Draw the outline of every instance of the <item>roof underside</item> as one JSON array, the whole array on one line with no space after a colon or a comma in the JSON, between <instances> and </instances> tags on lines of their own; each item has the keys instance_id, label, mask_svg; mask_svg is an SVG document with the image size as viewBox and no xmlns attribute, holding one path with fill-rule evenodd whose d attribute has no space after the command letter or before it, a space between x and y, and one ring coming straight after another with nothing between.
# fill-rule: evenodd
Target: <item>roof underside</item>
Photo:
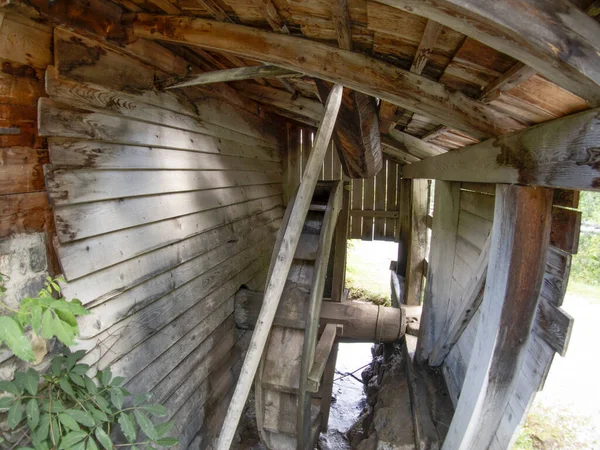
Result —
<instances>
[{"instance_id":1,"label":"roof underside","mask_svg":"<svg viewBox=\"0 0 600 450\"><path fill-rule=\"evenodd\" d=\"M363 0L194 0L113 0L126 12L147 12L156 14L192 16L251 26L262 30L284 33L337 47L350 46L352 50L420 75L489 105L528 126L571 114L589 108L586 101L551 82L527 67L527 61L519 61L459 32L428 19L375 1ZM229 82L238 93L264 105L266 110L310 124L316 124L315 111L319 111L317 89L311 76L292 78ZM477 138L450 128L430 117L380 101L379 106L380 131L392 144L399 134L408 134L447 150L458 148L478 142ZM164 46L191 62L194 73L257 65L261 62L197 47L160 42ZM339 31L339 7L346 8L350 23L351 42L344 43ZM575 0L574 4L594 17L592 0ZM497 85L511 73L518 73L517 77L511 78L510 90L497 89Z\"/></svg>"}]
</instances>

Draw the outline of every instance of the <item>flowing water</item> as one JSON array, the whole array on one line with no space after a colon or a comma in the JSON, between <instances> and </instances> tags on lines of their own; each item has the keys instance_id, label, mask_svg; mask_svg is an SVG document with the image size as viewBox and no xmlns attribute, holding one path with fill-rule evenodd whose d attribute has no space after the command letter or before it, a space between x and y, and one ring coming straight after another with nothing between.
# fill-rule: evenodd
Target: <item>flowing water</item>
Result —
<instances>
[{"instance_id":1,"label":"flowing water","mask_svg":"<svg viewBox=\"0 0 600 450\"><path fill-rule=\"evenodd\" d=\"M361 373L372 360L371 350L372 344L368 343L340 343L338 353L333 388L333 396L336 401L332 401L327 432L322 433L320 443L322 450L349 450L350 446L345 437L345 433L355 424L365 405L366 397L361 380ZM347 374L352 373L356 378Z\"/></svg>"}]
</instances>

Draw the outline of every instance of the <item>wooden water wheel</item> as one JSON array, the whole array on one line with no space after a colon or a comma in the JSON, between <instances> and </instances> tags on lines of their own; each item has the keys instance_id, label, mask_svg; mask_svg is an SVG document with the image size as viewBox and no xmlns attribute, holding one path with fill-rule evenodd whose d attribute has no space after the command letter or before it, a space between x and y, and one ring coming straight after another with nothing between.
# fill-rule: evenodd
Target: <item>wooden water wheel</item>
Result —
<instances>
[{"instance_id":1,"label":"wooden water wheel","mask_svg":"<svg viewBox=\"0 0 600 450\"><path fill-rule=\"evenodd\" d=\"M273 326L255 380L256 413L258 426L263 442L269 449L278 450L313 449L321 429L321 414L319 405L312 398L319 388L325 365L336 336L338 325L329 323L319 329L319 318L327 268L334 228L341 206L342 182L319 182L314 193L277 313L279 325Z\"/></svg>"}]
</instances>

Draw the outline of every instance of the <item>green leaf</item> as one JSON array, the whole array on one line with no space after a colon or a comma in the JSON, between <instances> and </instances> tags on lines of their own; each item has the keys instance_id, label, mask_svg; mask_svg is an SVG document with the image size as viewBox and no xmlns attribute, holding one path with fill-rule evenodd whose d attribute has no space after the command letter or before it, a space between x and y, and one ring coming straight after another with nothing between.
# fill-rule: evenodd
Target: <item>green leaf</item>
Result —
<instances>
[{"instance_id":1,"label":"green leaf","mask_svg":"<svg viewBox=\"0 0 600 450\"><path fill-rule=\"evenodd\" d=\"M23 409L22 405L20 401L16 401L11 407L8 412L7 422L10 428L13 429L20 423L23 417Z\"/></svg>"},{"instance_id":2,"label":"green leaf","mask_svg":"<svg viewBox=\"0 0 600 450\"><path fill-rule=\"evenodd\" d=\"M157 417L163 417L167 416L168 412L166 408L162 405L158 404L149 404L151 405L146 405L142 407L142 408L150 414Z\"/></svg>"},{"instance_id":3,"label":"green leaf","mask_svg":"<svg viewBox=\"0 0 600 450\"><path fill-rule=\"evenodd\" d=\"M3 380L1 381L0 382L0 392L7 392L14 395L19 395L21 392L15 383L9 381Z\"/></svg>"},{"instance_id":4,"label":"green leaf","mask_svg":"<svg viewBox=\"0 0 600 450\"><path fill-rule=\"evenodd\" d=\"M57 420L54 416L51 419L51 435L52 441L54 446L58 446L60 444L61 438L60 432Z\"/></svg>"},{"instance_id":5,"label":"green leaf","mask_svg":"<svg viewBox=\"0 0 600 450\"><path fill-rule=\"evenodd\" d=\"M122 408L124 399L123 395L120 389L118 388L113 388L111 389L110 390L110 396L111 402L115 408L119 410Z\"/></svg>"},{"instance_id":6,"label":"green leaf","mask_svg":"<svg viewBox=\"0 0 600 450\"><path fill-rule=\"evenodd\" d=\"M49 450L49 448L48 443L44 441L40 441L35 439L32 440L35 450Z\"/></svg>"},{"instance_id":7,"label":"green leaf","mask_svg":"<svg viewBox=\"0 0 600 450\"><path fill-rule=\"evenodd\" d=\"M62 390L68 394L74 397L76 395L75 394L72 387L67 379L63 377L62 376L59 380L59 384Z\"/></svg>"},{"instance_id":8,"label":"green leaf","mask_svg":"<svg viewBox=\"0 0 600 450\"><path fill-rule=\"evenodd\" d=\"M58 315L53 317L52 324L52 330L54 334L62 344L69 346L73 344L74 336L75 334L71 325L62 320Z\"/></svg>"},{"instance_id":9,"label":"green leaf","mask_svg":"<svg viewBox=\"0 0 600 450\"><path fill-rule=\"evenodd\" d=\"M35 357L29 341L25 336L21 327L13 318L6 316L0 316L0 342L4 342L17 357L25 361L34 361Z\"/></svg>"},{"instance_id":10,"label":"green leaf","mask_svg":"<svg viewBox=\"0 0 600 450\"><path fill-rule=\"evenodd\" d=\"M95 435L99 442L105 450L112 450L113 446L112 447L112 442L110 438L103 429L99 428L96 428L95 433Z\"/></svg>"},{"instance_id":11,"label":"green leaf","mask_svg":"<svg viewBox=\"0 0 600 450\"><path fill-rule=\"evenodd\" d=\"M71 450L85 450L86 446L85 440L75 444L72 448L71 446Z\"/></svg>"},{"instance_id":12,"label":"green leaf","mask_svg":"<svg viewBox=\"0 0 600 450\"><path fill-rule=\"evenodd\" d=\"M89 365L85 364L76 364L71 371L71 372L76 374L79 375L83 375L87 373L89 369Z\"/></svg>"},{"instance_id":13,"label":"green leaf","mask_svg":"<svg viewBox=\"0 0 600 450\"><path fill-rule=\"evenodd\" d=\"M133 422L129 416L125 413L121 413L119 416L118 422L122 431L124 435L127 439L129 443L134 443L137 435L135 426Z\"/></svg>"},{"instance_id":14,"label":"green leaf","mask_svg":"<svg viewBox=\"0 0 600 450\"><path fill-rule=\"evenodd\" d=\"M87 427L92 427L96 424L94 420L90 413L83 411L74 409L70 409L64 412L67 414L79 423Z\"/></svg>"},{"instance_id":15,"label":"green leaf","mask_svg":"<svg viewBox=\"0 0 600 450\"><path fill-rule=\"evenodd\" d=\"M13 402L14 402L15 398L11 396L5 396L0 398L0 409L8 409Z\"/></svg>"},{"instance_id":16,"label":"green leaf","mask_svg":"<svg viewBox=\"0 0 600 450\"><path fill-rule=\"evenodd\" d=\"M83 376L85 386L89 394L94 395L96 395L97 392L97 388L95 383L94 382L91 378L87 376Z\"/></svg>"},{"instance_id":17,"label":"green leaf","mask_svg":"<svg viewBox=\"0 0 600 450\"><path fill-rule=\"evenodd\" d=\"M178 444L179 442L180 441L176 438L168 437L167 438L163 438L156 440L156 444L157 444L164 447L171 447Z\"/></svg>"},{"instance_id":18,"label":"green leaf","mask_svg":"<svg viewBox=\"0 0 600 450\"><path fill-rule=\"evenodd\" d=\"M74 419L74 418L69 415L65 412L66 413L61 413L58 415L59 419L60 422L67 428L74 431L80 431L80 427Z\"/></svg>"},{"instance_id":19,"label":"green leaf","mask_svg":"<svg viewBox=\"0 0 600 450\"><path fill-rule=\"evenodd\" d=\"M159 436L163 436L167 434L171 429L174 425L174 421L171 421L167 422L161 423L155 426L156 430Z\"/></svg>"},{"instance_id":20,"label":"green leaf","mask_svg":"<svg viewBox=\"0 0 600 450\"><path fill-rule=\"evenodd\" d=\"M36 334L39 334L41 329L42 319L43 310L41 306L37 305L33 305L32 307L31 305L31 325Z\"/></svg>"},{"instance_id":21,"label":"green leaf","mask_svg":"<svg viewBox=\"0 0 600 450\"><path fill-rule=\"evenodd\" d=\"M142 412L138 410L135 410L134 413L136 419L142 430L150 440L154 440L158 438L158 434L154 426L148 417Z\"/></svg>"},{"instance_id":22,"label":"green leaf","mask_svg":"<svg viewBox=\"0 0 600 450\"><path fill-rule=\"evenodd\" d=\"M114 378L113 378L111 382L110 383L111 386L116 387L120 386L125 380L123 377L118 376Z\"/></svg>"},{"instance_id":23,"label":"green leaf","mask_svg":"<svg viewBox=\"0 0 600 450\"><path fill-rule=\"evenodd\" d=\"M95 441L92 437L89 437L87 443L86 450L98 450L98 447Z\"/></svg>"},{"instance_id":24,"label":"green leaf","mask_svg":"<svg viewBox=\"0 0 600 450\"><path fill-rule=\"evenodd\" d=\"M67 449L71 449L74 445L82 441L87 437L87 433L80 431L73 431L66 435L59 446L59 450Z\"/></svg>"},{"instance_id":25,"label":"green leaf","mask_svg":"<svg viewBox=\"0 0 600 450\"><path fill-rule=\"evenodd\" d=\"M72 373L70 373L69 376L72 381L77 385L81 387L85 387L85 383L82 377L79 375Z\"/></svg>"},{"instance_id":26,"label":"green leaf","mask_svg":"<svg viewBox=\"0 0 600 450\"><path fill-rule=\"evenodd\" d=\"M91 408L90 411L92 415L97 421L102 422L108 422L109 420L107 415L102 411L95 408Z\"/></svg>"},{"instance_id":27,"label":"green leaf","mask_svg":"<svg viewBox=\"0 0 600 450\"><path fill-rule=\"evenodd\" d=\"M50 339L54 336L53 325L53 315L51 310L47 309L44 313L42 319L42 336L46 339Z\"/></svg>"},{"instance_id":28,"label":"green leaf","mask_svg":"<svg viewBox=\"0 0 600 450\"><path fill-rule=\"evenodd\" d=\"M26 409L26 416L30 429L34 429L38 426L40 417L40 413L38 403L36 399L31 399L27 402Z\"/></svg>"},{"instance_id":29,"label":"green leaf","mask_svg":"<svg viewBox=\"0 0 600 450\"><path fill-rule=\"evenodd\" d=\"M66 362L66 358L63 356L57 356L52 359L51 366L52 373L56 376L60 376L62 372L62 367L65 362Z\"/></svg>"},{"instance_id":30,"label":"green leaf","mask_svg":"<svg viewBox=\"0 0 600 450\"><path fill-rule=\"evenodd\" d=\"M28 392L33 396L37 395L39 380L39 376L38 372L30 368L29 368L25 375L24 381L24 385Z\"/></svg>"},{"instance_id":31,"label":"green leaf","mask_svg":"<svg viewBox=\"0 0 600 450\"><path fill-rule=\"evenodd\" d=\"M97 398L96 396L96 402L101 409L105 412L109 414L113 412L112 411L108 402L102 397L98 396Z\"/></svg>"},{"instance_id":32,"label":"green leaf","mask_svg":"<svg viewBox=\"0 0 600 450\"><path fill-rule=\"evenodd\" d=\"M101 382L104 387L108 387L110 385L111 377L112 379L112 374L109 367L106 367L101 373Z\"/></svg>"},{"instance_id":33,"label":"green leaf","mask_svg":"<svg viewBox=\"0 0 600 450\"><path fill-rule=\"evenodd\" d=\"M82 302L77 299L73 299L69 302L67 302L69 309L74 315L78 316L91 314L91 311L82 306Z\"/></svg>"},{"instance_id":34,"label":"green leaf","mask_svg":"<svg viewBox=\"0 0 600 450\"><path fill-rule=\"evenodd\" d=\"M149 400L151 398L151 394L149 393L145 393L141 394L137 394L134 396L133 403L134 406L138 406Z\"/></svg>"},{"instance_id":35,"label":"green leaf","mask_svg":"<svg viewBox=\"0 0 600 450\"><path fill-rule=\"evenodd\" d=\"M50 415L48 414L42 414L40 419L38 428L35 432L35 439L38 441L45 441L48 437L49 433Z\"/></svg>"}]
</instances>

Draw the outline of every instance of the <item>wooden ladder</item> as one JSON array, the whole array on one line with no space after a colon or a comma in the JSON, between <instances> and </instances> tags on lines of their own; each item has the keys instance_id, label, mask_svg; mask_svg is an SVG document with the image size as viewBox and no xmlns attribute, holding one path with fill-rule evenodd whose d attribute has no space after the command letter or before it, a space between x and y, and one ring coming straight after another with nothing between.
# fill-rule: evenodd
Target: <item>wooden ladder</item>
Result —
<instances>
[{"instance_id":1,"label":"wooden ladder","mask_svg":"<svg viewBox=\"0 0 600 450\"><path fill-rule=\"evenodd\" d=\"M279 306L277 316L286 326L273 326L255 381L255 395L257 424L263 443L271 450L306 450L314 448L321 428L320 406L313 403L312 394L318 391L327 359L334 343L339 325L331 324L324 325L318 345L319 319L326 272L335 225L341 208L342 194L342 182L319 182L313 196Z\"/></svg>"}]
</instances>

